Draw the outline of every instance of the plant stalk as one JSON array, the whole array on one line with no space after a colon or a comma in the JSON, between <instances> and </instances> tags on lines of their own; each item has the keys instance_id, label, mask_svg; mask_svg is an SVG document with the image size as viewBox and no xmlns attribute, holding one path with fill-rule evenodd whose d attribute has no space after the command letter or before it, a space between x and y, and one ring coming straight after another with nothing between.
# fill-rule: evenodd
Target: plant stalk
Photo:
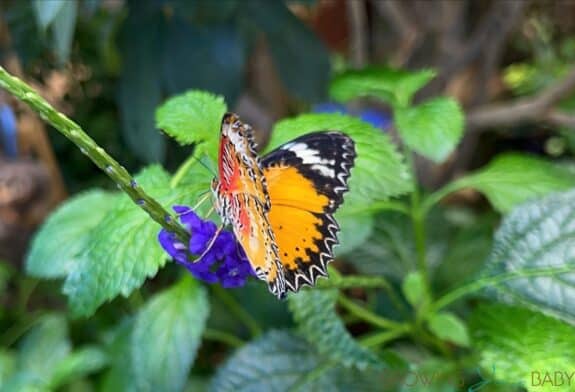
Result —
<instances>
[{"instance_id":1,"label":"plant stalk","mask_svg":"<svg viewBox=\"0 0 575 392\"><path fill-rule=\"evenodd\" d=\"M167 230L175 234L185 243L189 242L190 235L178 222L172 214L167 211L154 199L145 192L137 183L124 167L115 160L89 136L84 132L80 126L54 108L31 87L21 80L7 72L4 68L0 66L0 86L20 100L26 103L43 119L76 145L90 160L116 183L120 189L124 192L155 221Z\"/></svg>"}]
</instances>

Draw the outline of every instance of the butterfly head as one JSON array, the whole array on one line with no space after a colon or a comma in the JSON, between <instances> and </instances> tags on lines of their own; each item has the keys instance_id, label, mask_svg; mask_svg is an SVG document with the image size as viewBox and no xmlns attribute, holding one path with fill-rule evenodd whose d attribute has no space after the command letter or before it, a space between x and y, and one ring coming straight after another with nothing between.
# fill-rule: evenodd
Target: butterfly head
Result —
<instances>
[{"instance_id":1,"label":"butterfly head","mask_svg":"<svg viewBox=\"0 0 575 392\"><path fill-rule=\"evenodd\" d=\"M242 122L237 114L229 112L225 114L222 121L221 132L222 140L228 140L233 145L236 152L246 154L255 154L255 145L253 141L252 129L249 125Z\"/></svg>"}]
</instances>

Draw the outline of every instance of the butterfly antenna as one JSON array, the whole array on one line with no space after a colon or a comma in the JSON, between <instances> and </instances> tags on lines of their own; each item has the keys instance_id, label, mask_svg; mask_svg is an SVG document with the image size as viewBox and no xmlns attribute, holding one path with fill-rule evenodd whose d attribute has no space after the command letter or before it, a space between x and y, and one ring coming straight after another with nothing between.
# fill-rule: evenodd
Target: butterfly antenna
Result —
<instances>
[{"instance_id":1,"label":"butterfly antenna","mask_svg":"<svg viewBox=\"0 0 575 392\"><path fill-rule=\"evenodd\" d=\"M201 197L194 207L191 209L195 211L208 199L210 190L209 189L201 193Z\"/></svg>"},{"instance_id":2,"label":"butterfly antenna","mask_svg":"<svg viewBox=\"0 0 575 392\"><path fill-rule=\"evenodd\" d=\"M216 171L202 160L202 159L195 156L192 157L195 159L207 170L215 177L217 177L217 175Z\"/></svg>"}]
</instances>

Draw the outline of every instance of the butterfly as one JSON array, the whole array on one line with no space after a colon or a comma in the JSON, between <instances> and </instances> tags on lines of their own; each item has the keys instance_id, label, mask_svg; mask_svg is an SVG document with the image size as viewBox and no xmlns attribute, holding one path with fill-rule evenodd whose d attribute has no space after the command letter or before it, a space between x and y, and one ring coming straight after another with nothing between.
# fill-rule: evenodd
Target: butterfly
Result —
<instances>
[{"instance_id":1,"label":"butterfly","mask_svg":"<svg viewBox=\"0 0 575 392\"><path fill-rule=\"evenodd\" d=\"M337 131L323 131L306 134L280 146L260 159L257 153L251 127L243 123L235 113L226 113L222 119L218 163L218 178L214 178L211 188L215 196L215 207L221 218L223 225L231 225L236 238L242 247L257 277L267 282L269 290L279 298L284 298L288 291L297 292L303 284L313 286L319 276L327 276L327 264L333 260L333 246L338 243L337 234L340 228L333 215L343 201L343 195L348 189L347 183L356 156L354 142L349 136Z\"/></svg>"}]
</instances>

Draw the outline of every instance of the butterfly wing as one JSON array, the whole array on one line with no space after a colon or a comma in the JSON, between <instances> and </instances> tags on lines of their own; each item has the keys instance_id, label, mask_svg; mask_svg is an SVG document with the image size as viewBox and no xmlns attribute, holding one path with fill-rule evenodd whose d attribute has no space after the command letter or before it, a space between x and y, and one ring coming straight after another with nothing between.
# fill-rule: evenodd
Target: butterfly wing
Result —
<instances>
[{"instance_id":1,"label":"butterfly wing","mask_svg":"<svg viewBox=\"0 0 575 392\"><path fill-rule=\"evenodd\" d=\"M216 208L224 223L232 226L236 238L243 248L250 263L258 278L266 281L271 292L281 298L286 293L283 273L273 232L268 218L269 206L269 200L265 181L255 149L250 127L239 120L238 116L232 113L225 114L222 121L219 157L219 178L213 180L212 187L216 200Z\"/></svg>"},{"instance_id":2,"label":"butterfly wing","mask_svg":"<svg viewBox=\"0 0 575 392\"><path fill-rule=\"evenodd\" d=\"M347 181L356 156L353 140L343 133L327 131L307 134L281 146L264 157L261 163L266 182L271 206L268 215L277 246L287 289L297 292L302 284L314 285L318 276L327 276L327 264L333 260L333 246L338 243L337 236L339 227L333 215L343 200L343 195L348 189Z\"/></svg>"}]
</instances>

